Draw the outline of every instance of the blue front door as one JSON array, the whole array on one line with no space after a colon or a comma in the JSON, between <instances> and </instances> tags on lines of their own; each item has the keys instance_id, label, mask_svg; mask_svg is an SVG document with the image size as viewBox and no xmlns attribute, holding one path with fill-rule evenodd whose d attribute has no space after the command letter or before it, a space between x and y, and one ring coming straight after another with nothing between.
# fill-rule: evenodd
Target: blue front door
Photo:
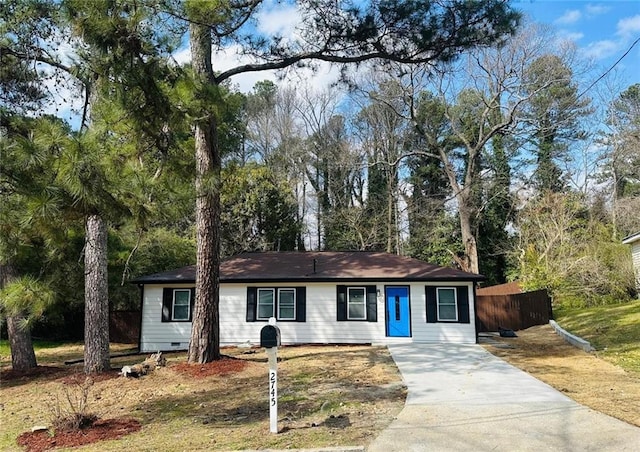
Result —
<instances>
[{"instance_id":1,"label":"blue front door","mask_svg":"<svg viewBox=\"0 0 640 452\"><path fill-rule=\"evenodd\" d=\"M386 287L386 308L387 336L394 337L411 337L410 328L409 287Z\"/></svg>"}]
</instances>

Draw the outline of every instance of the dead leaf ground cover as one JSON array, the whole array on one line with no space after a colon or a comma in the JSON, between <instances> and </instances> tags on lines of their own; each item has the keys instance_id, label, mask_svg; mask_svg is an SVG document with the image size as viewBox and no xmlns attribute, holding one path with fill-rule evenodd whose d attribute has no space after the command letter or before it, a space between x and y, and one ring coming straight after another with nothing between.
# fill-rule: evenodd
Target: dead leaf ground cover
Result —
<instances>
[{"instance_id":1,"label":"dead leaf ground cover","mask_svg":"<svg viewBox=\"0 0 640 452\"><path fill-rule=\"evenodd\" d=\"M403 407L406 392L390 355L384 348L361 346L306 346L282 348L279 352L279 435L269 434L267 391L267 356L261 349L224 349L228 359L215 365L186 366L184 354L169 354L168 366L140 379L125 379L112 374L98 378L91 394L91 407L101 419L132 419L140 423L141 429L118 440L103 441L73 450L104 451L132 448L136 450L226 450L253 448L289 448L346 445L366 445L384 428ZM600 352L586 353L566 343L547 324L518 332L519 338L504 338L494 335L482 342L486 349L561 391L580 403L640 427L640 372L635 371L636 365L633 331L624 334L623 340L609 340L603 331L617 331L618 325L632 324L638 309L632 306L618 316L603 316L600 323L593 320L586 323L598 325ZM65 366L64 361L82 356L82 344L48 347L38 350L40 367L36 373L26 376L12 374L8 369L11 361L5 353L0 353L1 384L0 401L0 450L22 450L16 442L17 437L35 425L47 424L51 399L63 387L81 376L81 365ZM113 368L142 361L143 356L127 356L113 360ZM115 345L112 354L131 352L127 347ZM627 371L606 360L626 365ZM583 322L583 316L573 317Z\"/></svg>"},{"instance_id":2,"label":"dead leaf ground cover","mask_svg":"<svg viewBox=\"0 0 640 452\"><path fill-rule=\"evenodd\" d=\"M103 441L73 449L82 451L159 450L228 450L254 448L290 448L356 445L366 445L387 426L404 405L406 390L386 348L366 346L306 346L281 348L278 354L279 424L280 434L269 434L267 358L263 349L225 349L224 371L208 366L186 366L184 353L168 354L168 366L139 379L111 376L94 381L88 407L102 419L134 419L140 423L140 430L116 440ZM18 436L36 425L49 425L51 400L81 371L81 364L65 366L64 361L82 356L82 347L77 345L38 351L39 363L44 367L32 376L11 375L6 357L1 361L2 371L0 450L25 450L16 443ZM128 356L112 360L114 369L142 361L144 356ZM111 353L127 351L120 346Z\"/></svg>"},{"instance_id":3,"label":"dead leaf ground cover","mask_svg":"<svg viewBox=\"0 0 640 452\"><path fill-rule=\"evenodd\" d=\"M586 406L640 427L640 373L632 370L627 371L602 358L600 352L587 353L567 343L548 325L534 327L517 332L518 338L500 338L497 334L481 342L488 351L561 391L569 397Z\"/></svg>"}]
</instances>

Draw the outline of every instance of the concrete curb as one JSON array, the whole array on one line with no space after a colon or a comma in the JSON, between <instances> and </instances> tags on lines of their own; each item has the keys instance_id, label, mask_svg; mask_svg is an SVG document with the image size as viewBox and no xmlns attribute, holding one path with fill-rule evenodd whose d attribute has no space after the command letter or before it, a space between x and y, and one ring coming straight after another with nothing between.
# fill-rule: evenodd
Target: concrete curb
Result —
<instances>
[{"instance_id":1,"label":"concrete curb","mask_svg":"<svg viewBox=\"0 0 640 452\"><path fill-rule=\"evenodd\" d=\"M591 346L589 342L583 339L568 332L559 326L554 320L550 320L549 323L554 330L567 342L574 346L583 350L586 352L591 352L595 351L595 348Z\"/></svg>"}]
</instances>

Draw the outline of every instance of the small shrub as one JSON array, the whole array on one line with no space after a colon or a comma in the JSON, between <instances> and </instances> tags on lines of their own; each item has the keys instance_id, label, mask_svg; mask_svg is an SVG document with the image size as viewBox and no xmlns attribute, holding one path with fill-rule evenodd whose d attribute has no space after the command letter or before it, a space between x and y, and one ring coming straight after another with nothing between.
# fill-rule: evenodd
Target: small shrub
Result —
<instances>
[{"instance_id":1,"label":"small shrub","mask_svg":"<svg viewBox=\"0 0 640 452\"><path fill-rule=\"evenodd\" d=\"M94 383L92 377L87 377L82 381L77 381L63 387L62 396L60 393L56 393L50 405L51 415L51 425L54 431L76 431L91 426L99 417L95 414L88 411L88 401L90 393Z\"/></svg>"}]
</instances>

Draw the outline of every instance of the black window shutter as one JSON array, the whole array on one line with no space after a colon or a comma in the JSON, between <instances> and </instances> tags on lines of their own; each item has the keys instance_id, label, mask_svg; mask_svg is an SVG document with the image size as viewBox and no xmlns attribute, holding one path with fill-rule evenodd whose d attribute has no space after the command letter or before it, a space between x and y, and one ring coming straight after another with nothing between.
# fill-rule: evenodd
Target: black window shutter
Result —
<instances>
[{"instance_id":1,"label":"black window shutter","mask_svg":"<svg viewBox=\"0 0 640 452\"><path fill-rule=\"evenodd\" d=\"M437 323L437 309L436 290L436 286L426 286L426 319L427 323Z\"/></svg>"},{"instance_id":2,"label":"black window shutter","mask_svg":"<svg viewBox=\"0 0 640 452\"><path fill-rule=\"evenodd\" d=\"M306 287L298 287L296 290L296 322L306 322Z\"/></svg>"},{"instance_id":3,"label":"black window shutter","mask_svg":"<svg viewBox=\"0 0 640 452\"><path fill-rule=\"evenodd\" d=\"M195 288L191 288L190 293L190 302L189 321L191 322L193 318L194 309L195 305Z\"/></svg>"},{"instance_id":4,"label":"black window shutter","mask_svg":"<svg viewBox=\"0 0 640 452\"><path fill-rule=\"evenodd\" d=\"M347 287L343 285L337 285L337 321L347 321Z\"/></svg>"},{"instance_id":5,"label":"black window shutter","mask_svg":"<svg viewBox=\"0 0 640 452\"><path fill-rule=\"evenodd\" d=\"M171 322L171 317L173 298L173 288L163 288L162 311L162 319L161 317L162 322Z\"/></svg>"},{"instance_id":6,"label":"black window shutter","mask_svg":"<svg viewBox=\"0 0 640 452\"><path fill-rule=\"evenodd\" d=\"M377 286L373 285L374 286L366 286L366 302L367 320L370 322L377 322Z\"/></svg>"},{"instance_id":7,"label":"black window shutter","mask_svg":"<svg viewBox=\"0 0 640 452\"><path fill-rule=\"evenodd\" d=\"M257 300L256 301L257 293L257 289L254 287L247 287L247 299L246 322L255 322L256 318Z\"/></svg>"},{"instance_id":8,"label":"black window shutter","mask_svg":"<svg viewBox=\"0 0 640 452\"><path fill-rule=\"evenodd\" d=\"M465 286L458 286L457 289L457 299L458 323L470 323L469 309L468 288Z\"/></svg>"}]
</instances>

